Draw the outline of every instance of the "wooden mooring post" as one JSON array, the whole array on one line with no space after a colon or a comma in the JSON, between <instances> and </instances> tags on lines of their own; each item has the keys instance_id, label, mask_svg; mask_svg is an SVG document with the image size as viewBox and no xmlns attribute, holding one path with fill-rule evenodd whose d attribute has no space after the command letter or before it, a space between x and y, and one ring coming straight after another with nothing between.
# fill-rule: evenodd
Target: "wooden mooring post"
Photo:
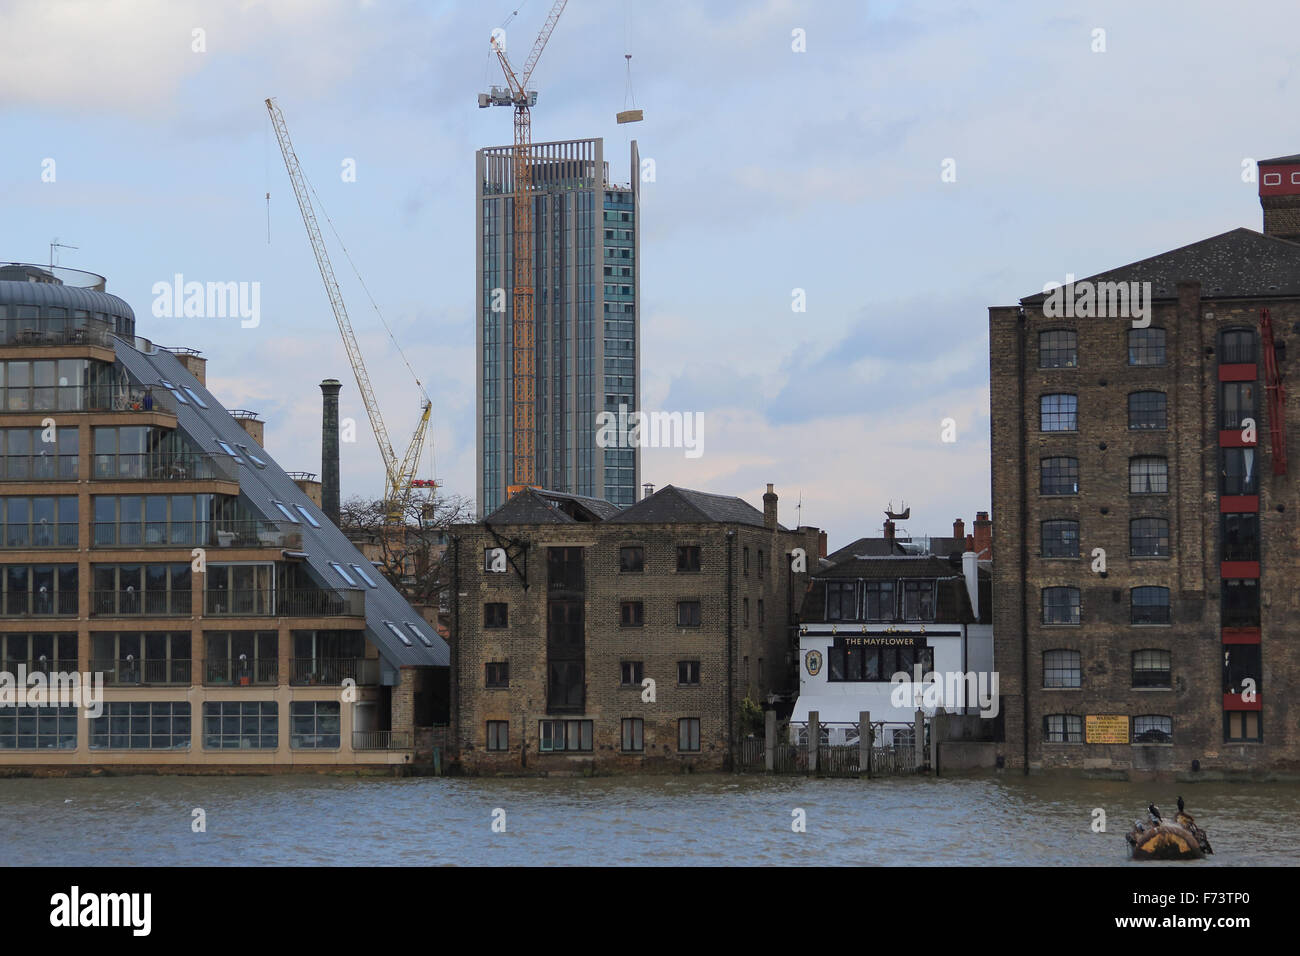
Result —
<instances>
[{"instance_id":1,"label":"wooden mooring post","mask_svg":"<svg viewBox=\"0 0 1300 956\"><path fill-rule=\"evenodd\" d=\"M872 730L870 722L870 714L867 710L859 713L859 773L871 778L871 762Z\"/></svg>"},{"instance_id":2,"label":"wooden mooring post","mask_svg":"<svg viewBox=\"0 0 1300 956\"><path fill-rule=\"evenodd\" d=\"M775 771L775 762L777 727L776 711L772 709L765 711L765 763L766 771L770 773Z\"/></svg>"},{"instance_id":3,"label":"wooden mooring post","mask_svg":"<svg viewBox=\"0 0 1300 956\"><path fill-rule=\"evenodd\" d=\"M924 731L925 727L925 717L923 709L919 708L915 711L914 720L914 753L915 769L919 772L924 766L926 755Z\"/></svg>"},{"instance_id":4,"label":"wooden mooring post","mask_svg":"<svg viewBox=\"0 0 1300 956\"><path fill-rule=\"evenodd\" d=\"M815 774L818 768L820 730L819 711L810 711L808 716L807 737L808 757L807 764L809 772Z\"/></svg>"}]
</instances>

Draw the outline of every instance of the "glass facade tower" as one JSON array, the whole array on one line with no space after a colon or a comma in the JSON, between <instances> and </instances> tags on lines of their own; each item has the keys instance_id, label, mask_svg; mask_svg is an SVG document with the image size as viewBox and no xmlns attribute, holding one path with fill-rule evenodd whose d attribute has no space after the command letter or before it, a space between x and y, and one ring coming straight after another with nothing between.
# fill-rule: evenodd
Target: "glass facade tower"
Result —
<instances>
[{"instance_id":1,"label":"glass facade tower","mask_svg":"<svg viewBox=\"0 0 1300 956\"><path fill-rule=\"evenodd\" d=\"M535 323L536 469L538 484L550 490L602 498L623 506L634 503L639 482L640 450L621 440L599 442L603 412L611 412L616 423L639 408L639 157L635 140L630 149L630 183L611 183L601 138L531 144ZM511 146L480 149L476 155L476 268L477 444L476 505L481 518L505 502L512 456L513 188Z\"/></svg>"}]
</instances>

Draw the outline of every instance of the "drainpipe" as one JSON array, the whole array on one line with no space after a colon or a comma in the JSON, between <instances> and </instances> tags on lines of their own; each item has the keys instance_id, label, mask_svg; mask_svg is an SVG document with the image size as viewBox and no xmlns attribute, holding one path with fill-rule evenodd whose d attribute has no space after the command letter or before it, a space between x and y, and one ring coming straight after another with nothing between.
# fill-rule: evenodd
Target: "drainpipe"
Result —
<instances>
[{"instance_id":1,"label":"drainpipe","mask_svg":"<svg viewBox=\"0 0 1300 956\"><path fill-rule=\"evenodd\" d=\"M1020 414L1018 452L1020 474L1019 487L1019 570L1021 635L1022 729L1024 775L1029 775L1029 730L1028 631L1027 570L1029 557L1026 519L1027 497L1027 410L1025 406L1026 387L1027 339L1026 313L1022 305L1018 313L1018 341L1017 358L1018 398Z\"/></svg>"},{"instance_id":2,"label":"drainpipe","mask_svg":"<svg viewBox=\"0 0 1300 956\"><path fill-rule=\"evenodd\" d=\"M727 554L726 577L726 596L727 684L727 733L729 748L727 756L728 770L732 761L735 744L734 721L735 706L734 693L734 556L735 530L730 528L726 533Z\"/></svg>"},{"instance_id":3,"label":"drainpipe","mask_svg":"<svg viewBox=\"0 0 1300 956\"><path fill-rule=\"evenodd\" d=\"M448 742L449 748L459 760L460 750L459 666L460 659L459 648L460 603L459 599L460 577L460 551L461 539L459 535L452 535L452 592L450 597L449 658L450 669L449 682L451 709L449 716L450 733Z\"/></svg>"}]
</instances>

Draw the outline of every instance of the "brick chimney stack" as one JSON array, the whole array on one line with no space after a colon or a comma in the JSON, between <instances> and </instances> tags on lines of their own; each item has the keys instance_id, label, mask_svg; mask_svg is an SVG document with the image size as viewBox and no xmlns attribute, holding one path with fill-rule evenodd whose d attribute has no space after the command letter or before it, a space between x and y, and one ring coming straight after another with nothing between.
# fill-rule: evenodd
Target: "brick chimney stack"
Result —
<instances>
[{"instance_id":1,"label":"brick chimney stack","mask_svg":"<svg viewBox=\"0 0 1300 956\"><path fill-rule=\"evenodd\" d=\"M766 492L763 497L764 525L768 530L776 530L778 523L778 497L774 490L774 483L768 483Z\"/></svg>"},{"instance_id":2,"label":"brick chimney stack","mask_svg":"<svg viewBox=\"0 0 1300 956\"><path fill-rule=\"evenodd\" d=\"M992 523L989 518L989 513L982 511L977 513L973 529L974 549L981 560L991 560L993 556L991 548L992 544Z\"/></svg>"},{"instance_id":3,"label":"brick chimney stack","mask_svg":"<svg viewBox=\"0 0 1300 956\"><path fill-rule=\"evenodd\" d=\"M1300 154L1259 161L1257 167L1258 191L1263 214L1263 232L1267 235L1293 241L1300 241Z\"/></svg>"},{"instance_id":4,"label":"brick chimney stack","mask_svg":"<svg viewBox=\"0 0 1300 956\"><path fill-rule=\"evenodd\" d=\"M964 520L959 518L954 520L953 527L953 538L959 541L965 538Z\"/></svg>"},{"instance_id":5,"label":"brick chimney stack","mask_svg":"<svg viewBox=\"0 0 1300 956\"><path fill-rule=\"evenodd\" d=\"M888 553L893 554L895 547L895 526L892 519L887 519L884 525L884 535L887 546Z\"/></svg>"}]
</instances>

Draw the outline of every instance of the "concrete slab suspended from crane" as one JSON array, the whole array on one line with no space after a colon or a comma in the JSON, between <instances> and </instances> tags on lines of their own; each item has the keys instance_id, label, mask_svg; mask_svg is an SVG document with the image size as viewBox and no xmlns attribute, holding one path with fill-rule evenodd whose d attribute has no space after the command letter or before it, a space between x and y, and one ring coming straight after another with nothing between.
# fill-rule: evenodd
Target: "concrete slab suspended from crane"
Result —
<instances>
[{"instance_id":1,"label":"concrete slab suspended from crane","mask_svg":"<svg viewBox=\"0 0 1300 956\"><path fill-rule=\"evenodd\" d=\"M616 114L616 119L618 124L623 124L643 121L643 110L638 109L621 111Z\"/></svg>"}]
</instances>

